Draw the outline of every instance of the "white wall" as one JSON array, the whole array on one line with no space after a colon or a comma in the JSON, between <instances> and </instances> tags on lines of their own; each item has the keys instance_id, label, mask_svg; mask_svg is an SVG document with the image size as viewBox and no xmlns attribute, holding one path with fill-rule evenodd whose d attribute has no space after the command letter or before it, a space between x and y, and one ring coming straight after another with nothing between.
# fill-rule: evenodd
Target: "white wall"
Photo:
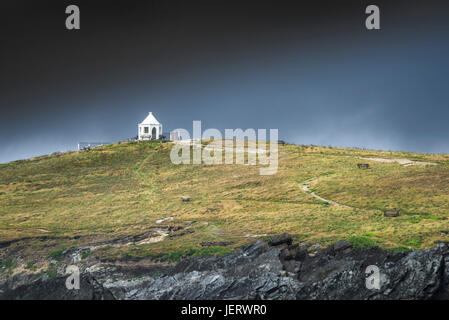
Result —
<instances>
[{"instance_id":1,"label":"white wall","mask_svg":"<svg viewBox=\"0 0 449 320\"><path fill-rule=\"evenodd\" d=\"M156 135L154 138L154 139L158 139L159 137L162 133L162 125L138 125L138 140L144 140L150 139L150 137L153 138L154 137L151 137L153 128L156 128ZM144 130L145 127L148 127L148 133L145 133Z\"/></svg>"}]
</instances>

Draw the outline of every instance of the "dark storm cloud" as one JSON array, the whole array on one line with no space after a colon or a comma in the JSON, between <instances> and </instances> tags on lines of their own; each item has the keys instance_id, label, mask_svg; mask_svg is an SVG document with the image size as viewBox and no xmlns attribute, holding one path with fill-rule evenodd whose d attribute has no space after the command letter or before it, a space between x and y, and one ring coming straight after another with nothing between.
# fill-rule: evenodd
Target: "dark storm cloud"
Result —
<instances>
[{"instance_id":1,"label":"dark storm cloud","mask_svg":"<svg viewBox=\"0 0 449 320\"><path fill-rule=\"evenodd\" d=\"M66 1L21 1L1 4L0 101L0 162L61 150L73 149L80 140L114 141L136 135L136 124L152 110L167 129L182 127L190 129L193 120L203 120L203 127L228 128L279 128L280 138L293 142L429 152L449 152L447 120L448 112L448 23L445 19L449 8L443 1L375 1L381 8L381 31L367 31L364 27L366 1L300 1L290 2L268 1L146 1L76 1L81 10L81 31L67 31L64 26Z\"/></svg>"}]
</instances>

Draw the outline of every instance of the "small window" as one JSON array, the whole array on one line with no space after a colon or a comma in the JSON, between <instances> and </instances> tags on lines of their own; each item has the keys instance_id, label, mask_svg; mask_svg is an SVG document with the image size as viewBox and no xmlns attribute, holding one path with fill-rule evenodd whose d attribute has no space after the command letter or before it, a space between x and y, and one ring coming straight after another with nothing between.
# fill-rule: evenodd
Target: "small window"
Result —
<instances>
[{"instance_id":1,"label":"small window","mask_svg":"<svg viewBox=\"0 0 449 320\"><path fill-rule=\"evenodd\" d=\"M144 127L144 133L147 133L145 134L149 133L149 127Z\"/></svg>"}]
</instances>

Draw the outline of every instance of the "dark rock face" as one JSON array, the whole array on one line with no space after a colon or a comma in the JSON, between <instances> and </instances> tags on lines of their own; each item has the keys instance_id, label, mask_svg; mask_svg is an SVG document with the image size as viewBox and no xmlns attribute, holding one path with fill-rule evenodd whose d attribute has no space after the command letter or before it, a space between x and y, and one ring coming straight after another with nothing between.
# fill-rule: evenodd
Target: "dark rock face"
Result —
<instances>
[{"instance_id":1,"label":"dark rock face","mask_svg":"<svg viewBox=\"0 0 449 320\"><path fill-rule=\"evenodd\" d=\"M449 254L449 247L445 245L439 245L434 248L422 251L415 251L407 254L403 253L395 253L375 248L364 250L348 248L337 250L332 246L318 253L314 258L304 260L297 278L301 284L301 288L296 294L297 299L432 299L447 298L445 292L445 256ZM367 289L365 285L366 278L365 269L372 264L378 267L380 272L380 289Z\"/></svg>"},{"instance_id":2,"label":"dark rock face","mask_svg":"<svg viewBox=\"0 0 449 320\"><path fill-rule=\"evenodd\" d=\"M2 294L0 294L0 298L6 300L113 300L114 296L106 289L102 286L89 274L83 274L80 278L80 290L68 290L65 284L66 278L55 278L47 280L38 279L30 284L19 286L18 288L11 290L7 290Z\"/></svg>"},{"instance_id":3,"label":"dark rock face","mask_svg":"<svg viewBox=\"0 0 449 320\"><path fill-rule=\"evenodd\" d=\"M11 290L4 290L0 295L2 299L193 299L449 299L449 244L440 244L430 249L405 253L400 253L383 250L379 248L357 249L347 242L341 241L327 248L313 252L308 251L307 247L297 244L290 245L291 238L284 235L271 241L269 246L265 241L259 241L224 257L206 257L185 260L172 267L166 266L162 274L140 268L138 274L126 268L100 263L83 270L80 291L68 291L65 287L63 278L44 281L40 280ZM376 266L380 272L379 289L368 289L365 284L367 275L365 273L368 266Z\"/></svg>"},{"instance_id":4,"label":"dark rock face","mask_svg":"<svg viewBox=\"0 0 449 320\"><path fill-rule=\"evenodd\" d=\"M338 251L347 249L352 247L352 244L344 240L339 240L341 241L336 242L333 246L334 251Z\"/></svg>"},{"instance_id":5,"label":"dark rock face","mask_svg":"<svg viewBox=\"0 0 449 320\"><path fill-rule=\"evenodd\" d=\"M126 288L115 283L108 287L117 298L128 299L251 299L294 299L298 283L293 278L282 276L283 267L279 257L281 247L269 248L265 242L260 241L237 252L223 257L210 257L187 260L181 262L163 276L155 278L148 278Z\"/></svg>"},{"instance_id":6,"label":"dark rock face","mask_svg":"<svg viewBox=\"0 0 449 320\"><path fill-rule=\"evenodd\" d=\"M284 244L284 243L289 245L292 243L292 239L290 235L285 233L280 235L271 237L269 243L271 246L275 246L279 245Z\"/></svg>"}]
</instances>

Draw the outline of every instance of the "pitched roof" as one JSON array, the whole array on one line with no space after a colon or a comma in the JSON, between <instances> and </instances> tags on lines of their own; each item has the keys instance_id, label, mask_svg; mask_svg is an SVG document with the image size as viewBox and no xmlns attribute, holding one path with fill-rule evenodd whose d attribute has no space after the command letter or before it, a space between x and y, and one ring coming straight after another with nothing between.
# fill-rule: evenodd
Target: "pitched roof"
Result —
<instances>
[{"instance_id":1,"label":"pitched roof","mask_svg":"<svg viewBox=\"0 0 449 320\"><path fill-rule=\"evenodd\" d=\"M156 119L152 113L153 112L149 112L148 116L139 124L143 125L141 124L148 125L156 125L160 124L158 120Z\"/></svg>"}]
</instances>

